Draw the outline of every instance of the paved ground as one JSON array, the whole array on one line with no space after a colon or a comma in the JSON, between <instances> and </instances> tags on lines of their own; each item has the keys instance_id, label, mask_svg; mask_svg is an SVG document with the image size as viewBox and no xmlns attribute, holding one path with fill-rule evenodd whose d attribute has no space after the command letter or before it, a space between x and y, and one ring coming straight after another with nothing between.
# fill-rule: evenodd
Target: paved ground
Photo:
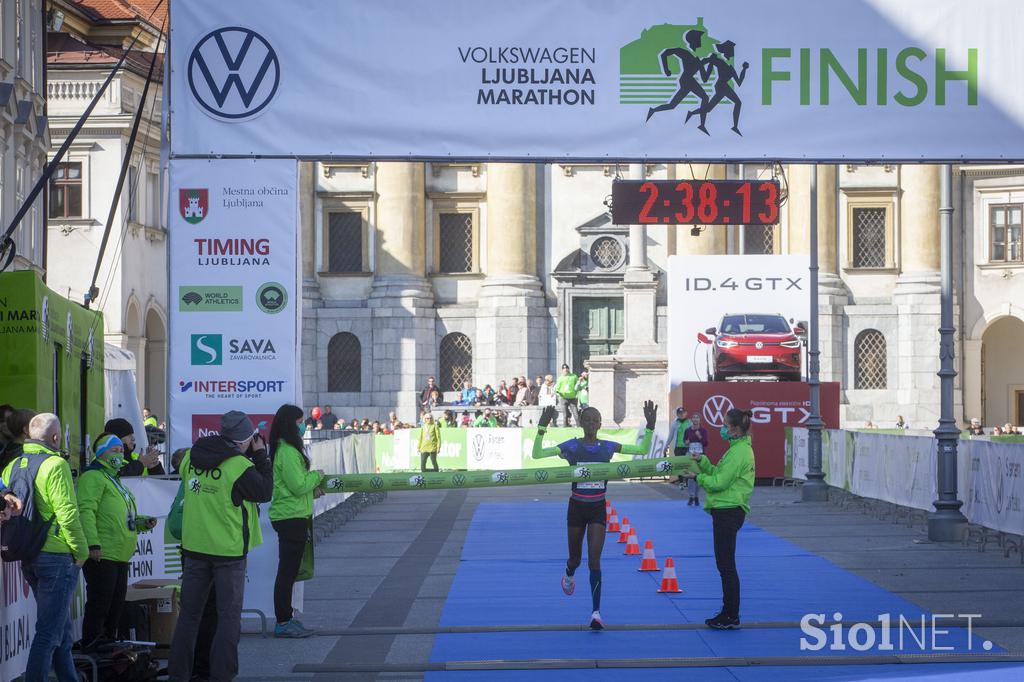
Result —
<instances>
[{"instance_id":1,"label":"paved ground","mask_svg":"<svg viewBox=\"0 0 1024 682\"><path fill-rule=\"evenodd\" d=\"M307 583L303 623L320 630L320 635L306 640L276 640L253 634L242 636L240 680L267 682L282 680L420 680L422 672L359 673L325 672L293 673L295 666L368 664L424 664L431 660L444 606L461 560L464 542L478 504L491 502L532 503L565 501L564 485L533 487L391 494L383 503L365 508L356 519L341 527L317 547L317 578ZM976 633L1008 651L1024 652L1024 568L1016 556L1006 559L992 547L985 554L957 545L928 544L922 527L910 528L831 505L797 503L798 493L790 488L756 489L750 523L822 557L921 607L924 612L981 614L996 627L981 627ZM616 501L675 500L685 509L685 502L675 487L664 483L612 483L609 496ZM551 533L564 536L564 525L555 524Z\"/></svg>"}]
</instances>

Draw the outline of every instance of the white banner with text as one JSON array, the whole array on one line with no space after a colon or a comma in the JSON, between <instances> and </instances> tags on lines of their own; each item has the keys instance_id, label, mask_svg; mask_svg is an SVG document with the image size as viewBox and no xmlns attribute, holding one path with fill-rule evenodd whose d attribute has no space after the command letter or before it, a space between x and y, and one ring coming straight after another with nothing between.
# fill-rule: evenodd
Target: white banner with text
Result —
<instances>
[{"instance_id":1,"label":"white banner with text","mask_svg":"<svg viewBox=\"0 0 1024 682\"><path fill-rule=\"evenodd\" d=\"M283 2L276 0L175 0L171 34L171 153L175 156L281 156L509 159L801 159L1003 160L1024 158L1024 88L1019 41L1024 29L1024 5L1017 0L881 0L685 3L651 0L640 5L609 0L525 0L515 3L492 0L449 0L427 3L387 0Z\"/></svg>"},{"instance_id":2,"label":"white banner with text","mask_svg":"<svg viewBox=\"0 0 1024 682\"><path fill-rule=\"evenodd\" d=\"M229 410L245 410L266 438L274 413L284 403L294 403L300 394L296 335L302 294L297 287L297 163L290 160L176 160L171 163L170 259L169 402L170 450L191 445L198 438L218 432L220 415Z\"/></svg>"}]
</instances>

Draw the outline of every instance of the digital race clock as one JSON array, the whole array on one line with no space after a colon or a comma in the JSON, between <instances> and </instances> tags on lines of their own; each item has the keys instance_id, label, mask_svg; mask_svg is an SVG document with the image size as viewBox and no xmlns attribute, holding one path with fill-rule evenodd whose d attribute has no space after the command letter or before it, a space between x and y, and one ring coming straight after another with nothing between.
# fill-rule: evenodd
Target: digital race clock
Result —
<instances>
[{"instance_id":1,"label":"digital race clock","mask_svg":"<svg viewBox=\"0 0 1024 682\"><path fill-rule=\"evenodd\" d=\"M742 180L698 180L630 181L623 180L613 182L612 203L613 223L619 225L641 224L754 225L771 225L778 222L780 187L778 181Z\"/></svg>"}]
</instances>

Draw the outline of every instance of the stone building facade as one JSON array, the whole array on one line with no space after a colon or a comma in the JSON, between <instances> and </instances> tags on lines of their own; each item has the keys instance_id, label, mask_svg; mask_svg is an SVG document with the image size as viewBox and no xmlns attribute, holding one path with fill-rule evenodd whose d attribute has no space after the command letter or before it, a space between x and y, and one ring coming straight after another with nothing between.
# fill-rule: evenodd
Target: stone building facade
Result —
<instances>
[{"instance_id":1,"label":"stone building facade","mask_svg":"<svg viewBox=\"0 0 1024 682\"><path fill-rule=\"evenodd\" d=\"M810 166L659 164L443 164L437 163L301 163L304 308L302 360L305 404L330 404L343 416L380 418L396 407L402 419L414 419L417 390L433 375L450 391L465 378L480 386L520 375L554 374L563 361L578 368L585 359L593 371L592 402L602 409L606 423L635 423L644 397L666 402L667 262L673 254L807 254L809 241ZM932 428L938 420L939 224L939 171L937 166L821 166L817 168L822 379L841 382L843 424L890 426L901 413L913 427ZM957 382L957 417L979 416L987 423L1020 420L1019 378L1010 348L1024 346L1021 279L1020 228L996 226L1018 220L1024 170L963 168L955 179L956 275L959 376ZM615 177L665 179L780 178L788 196L777 227L731 226L691 231L690 226L613 226L606 207ZM1004 230L1002 240L993 247L993 230Z\"/></svg>"}]
</instances>

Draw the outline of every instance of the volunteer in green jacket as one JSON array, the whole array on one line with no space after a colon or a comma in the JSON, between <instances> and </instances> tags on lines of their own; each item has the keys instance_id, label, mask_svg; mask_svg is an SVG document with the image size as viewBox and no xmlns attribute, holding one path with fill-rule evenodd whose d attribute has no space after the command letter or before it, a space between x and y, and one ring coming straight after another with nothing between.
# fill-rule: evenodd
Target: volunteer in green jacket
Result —
<instances>
[{"instance_id":1,"label":"volunteer in green jacket","mask_svg":"<svg viewBox=\"0 0 1024 682\"><path fill-rule=\"evenodd\" d=\"M426 412L423 417L423 426L421 427L418 445L421 461L421 472L428 472L427 465L428 457L432 464L432 471L439 471L437 460L437 456L440 448L441 440L440 426L435 421L431 412Z\"/></svg>"},{"instance_id":2,"label":"volunteer in green jacket","mask_svg":"<svg viewBox=\"0 0 1024 682\"><path fill-rule=\"evenodd\" d=\"M696 464L700 471L695 475L698 485L706 490L705 509L712 515L715 561L721 577L723 596L723 606L720 613L704 622L713 629L740 629L740 582L735 559L737 535L749 511L749 502L755 479L755 459L749 434L752 412L735 409L729 409L719 433L729 444L729 448L716 466L704 455L700 455ZM694 476L694 472L688 472L688 476Z\"/></svg>"},{"instance_id":3,"label":"volunteer in green jacket","mask_svg":"<svg viewBox=\"0 0 1024 682\"><path fill-rule=\"evenodd\" d=\"M29 439L24 442L21 455L6 466L1 477L14 492L29 483L22 477L38 464L38 469L31 483L32 499L37 517L52 521L42 550L34 558L21 560L22 572L36 600L36 622L24 675L25 682L44 682L53 667L60 682L78 681L72 654L73 636L70 606L82 565L88 556L87 542L82 528L70 466L59 448L62 431L60 422L56 415L45 413L34 416L29 424Z\"/></svg>"},{"instance_id":4,"label":"volunteer in green jacket","mask_svg":"<svg viewBox=\"0 0 1024 682\"><path fill-rule=\"evenodd\" d=\"M135 450L136 442L133 425L127 420L122 418L112 418L105 423L103 432L117 436L123 442L125 453L125 465L119 473L122 478L138 476L161 475L165 473L160 460L160 453L154 446L147 447L145 451L140 453Z\"/></svg>"},{"instance_id":5,"label":"volunteer in green jacket","mask_svg":"<svg viewBox=\"0 0 1024 682\"><path fill-rule=\"evenodd\" d=\"M291 601L292 593L312 529L313 499L324 494L320 487L324 476L323 471L310 469L311 461L304 451L303 440L305 425L302 408L287 404L279 408L272 423L270 435L270 454L273 465L273 498L269 513L272 525L278 536L279 563L274 586L274 602L276 621L274 636L282 638L300 638L310 636L314 633L293 617L294 612Z\"/></svg>"},{"instance_id":6,"label":"volunteer in green jacket","mask_svg":"<svg viewBox=\"0 0 1024 682\"><path fill-rule=\"evenodd\" d=\"M241 411L230 411L221 416L219 434L200 438L181 461L180 470L185 488L182 511L182 543L183 565L180 612L173 637L169 659L169 679L175 682L187 682L191 679L198 631L211 585L215 586L217 597L217 627L212 646L210 679L215 680L233 680L238 673L238 646L246 577L247 552L262 543L258 503L271 502L273 491L273 473L264 441L248 416Z\"/></svg>"},{"instance_id":7,"label":"volunteer in green jacket","mask_svg":"<svg viewBox=\"0 0 1024 682\"><path fill-rule=\"evenodd\" d=\"M82 641L85 646L92 646L102 638L114 640L125 598L130 562L136 550L138 534L152 529L156 524L156 518L138 516L134 494L118 479L118 472L125 464L123 443L116 435L102 434L94 445L95 459L83 472L78 480L77 491L81 521L89 549L89 559L83 567L87 590L82 633Z\"/></svg>"},{"instance_id":8,"label":"volunteer in green jacket","mask_svg":"<svg viewBox=\"0 0 1024 682\"><path fill-rule=\"evenodd\" d=\"M486 409L475 418L472 424L473 428L498 428L498 422L496 418L493 414L490 409Z\"/></svg>"},{"instance_id":9,"label":"volunteer in green jacket","mask_svg":"<svg viewBox=\"0 0 1024 682\"><path fill-rule=\"evenodd\" d=\"M571 413L574 426L579 426L579 417L577 383L578 379L577 375L572 372L568 364L563 364L561 370L562 374L558 379L555 386L555 392L562 406L563 418L563 426L568 428L570 413Z\"/></svg>"}]
</instances>

